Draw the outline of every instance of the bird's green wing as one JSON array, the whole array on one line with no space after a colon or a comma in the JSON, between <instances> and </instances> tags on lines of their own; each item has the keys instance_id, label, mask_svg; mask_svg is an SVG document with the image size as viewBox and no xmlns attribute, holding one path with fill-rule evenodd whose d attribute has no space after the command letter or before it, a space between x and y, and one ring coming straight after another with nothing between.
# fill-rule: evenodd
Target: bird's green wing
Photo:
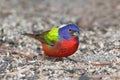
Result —
<instances>
[{"instance_id":1,"label":"bird's green wing","mask_svg":"<svg viewBox=\"0 0 120 80\"><path fill-rule=\"evenodd\" d=\"M33 34L27 33L23 34L34 38L40 41L48 44L49 45L54 45L55 42L59 41L59 36L58 32L59 28L54 28L51 30L47 31L40 34Z\"/></svg>"},{"instance_id":2,"label":"bird's green wing","mask_svg":"<svg viewBox=\"0 0 120 80\"><path fill-rule=\"evenodd\" d=\"M48 33L44 35L44 39L46 43L50 45L55 45L53 44L57 41L59 41L59 36L58 32L59 28L53 28L53 29L48 32Z\"/></svg>"}]
</instances>

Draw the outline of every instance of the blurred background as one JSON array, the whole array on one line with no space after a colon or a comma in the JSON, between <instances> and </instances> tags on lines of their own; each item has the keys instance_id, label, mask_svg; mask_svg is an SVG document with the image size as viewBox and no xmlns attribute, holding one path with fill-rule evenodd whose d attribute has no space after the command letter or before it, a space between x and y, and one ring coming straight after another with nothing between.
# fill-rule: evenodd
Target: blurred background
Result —
<instances>
[{"instance_id":1,"label":"blurred background","mask_svg":"<svg viewBox=\"0 0 120 80\"><path fill-rule=\"evenodd\" d=\"M13 21L17 21L15 22L21 24L23 23L19 21L21 20L25 20L23 21L30 22L30 21L35 22L39 24L40 24L40 20L46 23L45 27L48 24L53 25L58 25L63 23L72 22L76 23L83 27L89 27L92 25L101 25L106 26L113 25L117 25L119 20L120 10L120 1L118 0L106 0L102 1L98 0L67 0L63 1L59 0L23 0L1 0L0 7L0 18L1 22L5 22L7 20L5 19L10 19L11 23L16 23ZM41 25L43 25L43 24L41 21Z\"/></svg>"}]
</instances>

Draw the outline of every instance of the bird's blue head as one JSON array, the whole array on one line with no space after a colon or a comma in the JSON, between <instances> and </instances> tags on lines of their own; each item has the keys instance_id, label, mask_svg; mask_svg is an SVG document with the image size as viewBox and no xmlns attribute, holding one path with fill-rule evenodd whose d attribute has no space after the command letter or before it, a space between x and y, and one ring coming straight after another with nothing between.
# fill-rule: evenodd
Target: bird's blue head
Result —
<instances>
[{"instance_id":1,"label":"bird's blue head","mask_svg":"<svg viewBox=\"0 0 120 80\"><path fill-rule=\"evenodd\" d=\"M65 25L60 26L59 33L60 39L64 39L69 40L74 36L74 37L78 37L79 33L80 33L80 29L78 28L79 27L74 24L67 24Z\"/></svg>"}]
</instances>

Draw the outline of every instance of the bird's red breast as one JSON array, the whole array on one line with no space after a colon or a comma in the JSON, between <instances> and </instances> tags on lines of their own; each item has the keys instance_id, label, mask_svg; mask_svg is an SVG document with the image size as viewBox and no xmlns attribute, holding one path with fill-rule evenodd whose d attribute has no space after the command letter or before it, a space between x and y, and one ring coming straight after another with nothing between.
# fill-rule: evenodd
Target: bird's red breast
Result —
<instances>
[{"instance_id":1,"label":"bird's red breast","mask_svg":"<svg viewBox=\"0 0 120 80\"><path fill-rule=\"evenodd\" d=\"M73 37L69 40L64 40L57 42L56 42L54 46L47 45L46 43L42 43L42 47L45 55L47 55L53 57L66 57L71 55L77 50L79 43L76 37Z\"/></svg>"}]
</instances>

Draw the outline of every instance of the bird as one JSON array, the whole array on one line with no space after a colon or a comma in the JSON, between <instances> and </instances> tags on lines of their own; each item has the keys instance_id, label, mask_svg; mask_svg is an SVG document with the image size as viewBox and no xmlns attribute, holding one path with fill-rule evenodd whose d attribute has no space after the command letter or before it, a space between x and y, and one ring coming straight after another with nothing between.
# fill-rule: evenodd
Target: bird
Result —
<instances>
[{"instance_id":1,"label":"bird","mask_svg":"<svg viewBox=\"0 0 120 80\"><path fill-rule=\"evenodd\" d=\"M58 58L67 57L73 54L77 51L79 44L79 38L80 30L78 26L72 23L67 23L69 24L64 24L58 27L52 28L51 30L45 31L41 33L24 33L24 35L34 38L41 42L42 48L43 51L45 55L52 57Z\"/></svg>"}]
</instances>

